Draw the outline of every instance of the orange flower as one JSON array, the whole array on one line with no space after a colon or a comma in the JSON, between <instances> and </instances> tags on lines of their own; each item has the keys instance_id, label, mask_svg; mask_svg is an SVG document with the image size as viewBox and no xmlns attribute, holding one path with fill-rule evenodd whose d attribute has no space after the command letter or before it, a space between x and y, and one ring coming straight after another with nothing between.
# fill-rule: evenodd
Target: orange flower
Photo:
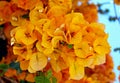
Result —
<instances>
[{"instance_id":1,"label":"orange flower","mask_svg":"<svg viewBox=\"0 0 120 83\"><path fill-rule=\"evenodd\" d=\"M31 82L35 82L34 77L36 76L33 74L27 74L26 78L25 79L26 81Z\"/></svg>"},{"instance_id":2,"label":"orange flower","mask_svg":"<svg viewBox=\"0 0 120 83\"><path fill-rule=\"evenodd\" d=\"M62 73L60 72L53 72L53 76L55 76L57 80L58 83L60 83L61 80L63 80L62 77Z\"/></svg>"},{"instance_id":3,"label":"orange flower","mask_svg":"<svg viewBox=\"0 0 120 83\"><path fill-rule=\"evenodd\" d=\"M11 36L10 35L10 31L14 28L10 23L6 23L3 25L5 25L3 29L4 31L4 35L5 33L6 38L10 40Z\"/></svg>"},{"instance_id":4,"label":"orange flower","mask_svg":"<svg viewBox=\"0 0 120 83\"><path fill-rule=\"evenodd\" d=\"M18 80L25 80L26 74L26 72L21 72L23 73L18 74L18 77L17 75Z\"/></svg>"},{"instance_id":5,"label":"orange flower","mask_svg":"<svg viewBox=\"0 0 120 83\"><path fill-rule=\"evenodd\" d=\"M30 10L34 8L35 6L39 1L40 0L12 0L14 3L18 5L18 7L19 7L25 10Z\"/></svg>"},{"instance_id":6,"label":"orange flower","mask_svg":"<svg viewBox=\"0 0 120 83\"><path fill-rule=\"evenodd\" d=\"M18 76L17 75L17 71L15 69L11 69L9 68L5 73L4 75L8 77Z\"/></svg>"},{"instance_id":7,"label":"orange flower","mask_svg":"<svg viewBox=\"0 0 120 83\"><path fill-rule=\"evenodd\" d=\"M5 24L3 23L8 22L9 19L12 12L10 9L9 3L6 1L0 1L0 24Z\"/></svg>"},{"instance_id":8,"label":"orange flower","mask_svg":"<svg viewBox=\"0 0 120 83\"><path fill-rule=\"evenodd\" d=\"M20 66L21 70L27 70L29 65L29 61L25 60L21 61L20 62Z\"/></svg>"},{"instance_id":9,"label":"orange flower","mask_svg":"<svg viewBox=\"0 0 120 83\"><path fill-rule=\"evenodd\" d=\"M118 0L114 0L114 3L118 5L120 5L120 1Z\"/></svg>"},{"instance_id":10,"label":"orange flower","mask_svg":"<svg viewBox=\"0 0 120 83\"><path fill-rule=\"evenodd\" d=\"M48 4L49 4L50 7L59 6L64 7L67 11L71 11L70 10L72 7L72 0L49 0Z\"/></svg>"},{"instance_id":11,"label":"orange flower","mask_svg":"<svg viewBox=\"0 0 120 83\"><path fill-rule=\"evenodd\" d=\"M87 4L87 2L82 4L81 5L76 7L75 5L74 8L77 13L78 12L82 13L84 16L85 20L86 20L90 23L99 21L98 20L98 15L97 6L94 4ZM84 1L86 0L82 0ZM74 2L74 1L73 0L73 2Z\"/></svg>"}]
</instances>

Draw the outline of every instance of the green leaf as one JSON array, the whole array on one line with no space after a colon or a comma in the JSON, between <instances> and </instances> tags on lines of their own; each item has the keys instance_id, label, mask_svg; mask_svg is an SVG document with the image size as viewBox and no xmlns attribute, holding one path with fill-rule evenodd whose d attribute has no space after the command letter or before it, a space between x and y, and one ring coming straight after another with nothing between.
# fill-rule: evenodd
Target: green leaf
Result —
<instances>
[{"instance_id":1,"label":"green leaf","mask_svg":"<svg viewBox=\"0 0 120 83\"><path fill-rule=\"evenodd\" d=\"M57 83L57 79L54 77L52 77L52 83Z\"/></svg>"},{"instance_id":2,"label":"green leaf","mask_svg":"<svg viewBox=\"0 0 120 83\"><path fill-rule=\"evenodd\" d=\"M43 76L36 76L35 79L35 83L50 83L50 81L47 77Z\"/></svg>"},{"instance_id":3,"label":"green leaf","mask_svg":"<svg viewBox=\"0 0 120 83\"><path fill-rule=\"evenodd\" d=\"M12 62L9 64L10 68L16 69L18 73L19 71L19 74L22 70L20 68L20 63L18 62Z\"/></svg>"},{"instance_id":4,"label":"green leaf","mask_svg":"<svg viewBox=\"0 0 120 83\"><path fill-rule=\"evenodd\" d=\"M9 68L9 65L5 64L0 64L0 70L5 70Z\"/></svg>"},{"instance_id":5,"label":"green leaf","mask_svg":"<svg viewBox=\"0 0 120 83\"><path fill-rule=\"evenodd\" d=\"M68 48L72 49L73 48L73 44L68 44Z\"/></svg>"},{"instance_id":6,"label":"green leaf","mask_svg":"<svg viewBox=\"0 0 120 83\"><path fill-rule=\"evenodd\" d=\"M46 76L44 79L44 83L50 83L50 78L49 80Z\"/></svg>"},{"instance_id":7,"label":"green leaf","mask_svg":"<svg viewBox=\"0 0 120 83\"><path fill-rule=\"evenodd\" d=\"M44 83L44 76L36 76L35 79L35 83Z\"/></svg>"},{"instance_id":8,"label":"green leaf","mask_svg":"<svg viewBox=\"0 0 120 83\"><path fill-rule=\"evenodd\" d=\"M32 83L25 80L20 80L20 83Z\"/></svg>"},{"instance_id":9,"label":"green leaf","mask_svg":"<svg viewBox=\"0 0 120 83\"><path fill-rule=\"evenodd\" d=\"M6 72L9 67L9 65L5 64L0 64L0 70L2 70L0 74L0 76L3 76L5 72Z\"/></svg>"},{"instance_id":10,"label":"green leaf","mask_svg":"<svg viewBox=\"0 0 120 83\"><path fill-rule=\"evenodd\" d=\"M43 76L36 76L35 79L35 83L50 83L50 81L47 77Z\"/></svg>"},{"instance_id":11,"label":"green leaf","mask_svg":"<svg viewBox=\"0 0 120 83\"><path fill-rule=\"evenodd\" d=\"M49 80L52 76L52 70L48 70L47 72L47 76L46 76Z\"/></svg>"}]
</instances>

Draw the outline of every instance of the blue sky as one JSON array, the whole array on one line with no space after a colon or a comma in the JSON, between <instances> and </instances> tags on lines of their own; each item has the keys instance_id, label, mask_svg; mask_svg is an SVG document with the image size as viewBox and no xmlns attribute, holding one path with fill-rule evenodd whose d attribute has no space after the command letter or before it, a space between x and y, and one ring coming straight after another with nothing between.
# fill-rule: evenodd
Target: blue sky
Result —
<instances>
[{"instance_id":1,"label":"blue sky","mask_svg":"<svg viewBox=\"0 0 120 83\"><path fill-rule=\"evenodd\" d=\"M110 53L113 58L114 64L114 71L116 74L116 79L114 83L119 83L118 78L118 76L120 73L117 69L117 66L120 65L120 53L118 52L114 52L113 50L115 49L113 48L120 47L120 23L118 21L112 22L111 22L108 20L109 16L115 16L114 7L112 3L108 4L106 4L102 6L103 9L108 8L110 11L108 14L104 15L99 14L99 21L100 23L104 23L106 27L105 31L109 34L108 42L110 43L111 47L111 53ZM94 2L95 3L99 3L97 2L101 3L108 2L113 2L113 0L90 0ZM120 16L120 6L116 6L117 10L117 14Z\"/></svg>"}]
</instances>

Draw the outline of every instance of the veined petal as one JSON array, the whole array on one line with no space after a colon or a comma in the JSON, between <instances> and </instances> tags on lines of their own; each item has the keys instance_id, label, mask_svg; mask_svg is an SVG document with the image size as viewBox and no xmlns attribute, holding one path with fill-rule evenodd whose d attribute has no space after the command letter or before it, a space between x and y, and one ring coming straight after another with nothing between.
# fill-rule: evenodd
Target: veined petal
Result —
<instances>
[{"instance_id":1,"label":"veined petal","mask_svg":"<svg viewBox=\"0 0 120 83\"><path fill-rule=\"evenodd\" d=\"M30 65L32 69L36 71L43 70L47 64L47 58L43 53L39 52L35 53L34 53L31 58L30 61L29 65Z\"/></svg>"},{"instance_id":2,"label":"veined petal","mask_svg":"<svg viewBox=\"0 0 120 83\"><path fill-rule=\"evenodd\" d=\"M78 44L74 44L74 48L76 56L78 56L80 58L85 58L91 54L92 52L92 47L89 46L88 42L82 41L82 42Z\"/></svg>"},{"instance_id":3,"label":"veined petal","mask_svg":"<svg viewBox=\"0 0 120 83\"><path fill-rule=\"evenodd\" d=\"M79 80L84 77L84 66L80 64L79 63L77 60L76 62L74 58L69 58L70 63L69 70L70 75L70 79Z\"/></svg>"}]
</instances>

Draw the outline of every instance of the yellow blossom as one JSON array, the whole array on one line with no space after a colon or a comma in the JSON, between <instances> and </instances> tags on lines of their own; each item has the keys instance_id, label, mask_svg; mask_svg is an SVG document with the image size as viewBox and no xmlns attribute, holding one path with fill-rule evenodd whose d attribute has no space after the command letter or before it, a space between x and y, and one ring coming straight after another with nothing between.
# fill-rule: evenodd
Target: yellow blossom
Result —
<instances>
[{"instance_id":1,"label":"yellow blossom","mask_svg":"<svg viewBox=\"0 0 120 83\"><path fill-rule=\"evenodd\" d=\"M34 9L30 11L29 15L31 23L36 24L38 20L42 19L43 18L47 18L45 13L44 12L43 4L41 2L37 3L37 4Z\"/></svg>"},{"instance_id":2,"label":"yellow blossom","mask_svg":"<svg viewBox=\"0 0 120 83\"><path fill-rule=\"evenodd\" d=\"M68 12L72 7L72 0L49 0L49 3L50 7L58 6L65 7Z\"/></svg>"},{"instance_id":3,"label":"yellow blossom","mask_svg":"<svg viewBox=\"0 0 120 83\"><path fill-rule=\"evenodd\" d=\"M60 72L62 70L67 68L68 67L66 63L63 59L63 58L58 56L58 58L56 60L53 58L50 59L50 63L52 67L55 72ZM54 56L53 54L51 57Z\"/></svg>"},{"instance_id":4,"label":"yellow blossom","mask_svg":"<svg viewBox=\"0 0 120 83\"><path fill-rule=\"evenodd\" d=\"M32 44L37 40L36 35L34 32L34 25L33 25L29 23L27 24L26 22L26 25L18 27L17 26L18 30L16 31L15 38L17 42L19 42L24 43L22 44L28 45Z\"/></svg>"},{"instance_id":5,"label":"yellow blossom","mask_svg":"<svg viewBox=\"0 0 120 83\"><path fill-rule=\"evenodd\" d=\"M44 54L40 52L37 52L35 53L31 56L29 65L30 67L28 68L32 67L30 68L36 71L40 71L44 69L47 64L47 58Z\"/></svg>"},{"instance_id":6,"label":"yellow blossom","mask_svg":"<svg viewBox=\"0 0 120 83\"><path fill-rule=\"evenodd\" d=\"M102 55L109 53L110 51L110 47L107 41L107 36L103 37L99 37L94 41L93 45L94 51L98 53L99 54L104 54Z\"/></svg>"},{"instance_id":7,"label":"yellow blossom","mask_svg":"<svg viewBox=\"0 0 120 83\"><path fill-rule=\"evenodd\" d=\"M70 66L69 67L70 79L79 80L82 78L83 78L84 74L84 66L80 64L79 63L78 59L76 62L75 58L69 58L69 62Z\"/></svg>"},{"instance_id":8,"label":"yellow blossom","mask_svg":"<svg viewBox=\"0 0 120 83\"><path fill-rule=\"evenodd\" d=\"M76 56L78 56L80 58L87 58L90 54L91 56L92 51L92 47L89 46L88 42L84 41L80 42L82 43L74 44L74 48Z\"/></svg>"},{"instance_id":9,"label":"yellow blossom","mask_svg":"<svg viewBox=\"0 0 120 83\"><path fill-rule=\"evenodd\" d=\"M45 32L42 36L42 38L41 45L45 48L45 52L43 52L47 54L48 52L48 54L52 53L53 49L51 42L52 38L51 36L50 36L46 33Z\"/></svg>"}]
</instances>

